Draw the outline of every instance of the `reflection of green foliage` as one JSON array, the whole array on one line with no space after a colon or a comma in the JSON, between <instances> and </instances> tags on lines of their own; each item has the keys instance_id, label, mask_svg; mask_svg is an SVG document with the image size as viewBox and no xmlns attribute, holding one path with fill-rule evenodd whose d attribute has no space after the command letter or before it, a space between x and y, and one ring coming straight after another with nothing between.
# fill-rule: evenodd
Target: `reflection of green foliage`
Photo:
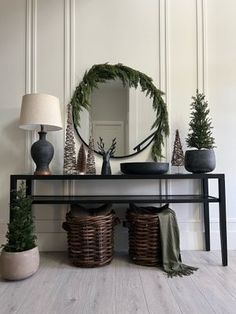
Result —
<instances>
[{"instance_id":1,"label":"reflection of green foliage","mask_svg":"<svg viewBox=\"0 0 236 314\"><path fill-rule=\"evenodd\" d=\"M198 92L198 89L196 92L196 97L192 97L193 101L191 105L191 120L189 124L190 128L189 127L189 132L186 141L188 147L194 147L198 149L203 149L201 148L210 149L214 148L215 141L212 135L211 129L212 129L211 123L211 119L209 117L209 113L208 104L205 100L205 95Z\"/></svg>"},{"instance_id":2,"label":"reflection of green foliage","mask_svg":"<svg viewBox=\"0 0 236 314\"><path fill-rule=\"evenodd\" d=\"M35 241L36 237L34 233L34 223L32 215L32 211L31 204L32 206L32 201L30 197L26 195L25 187L23 181L20 186L18 191L15 193L13 201L11 205L11 221L8 225L8 231L6 235L7 240L7 244L3 246L5 251L10 252L20 252L28 250L34 248L36 245Z\"/></svg>"},{"instance_id":3,"label":"reflection of green foliage","mask_svg":"<svg viewBox=\"0 0 236 314\"><path fill-rule=\"evenodd\" d=\"M83 79L77 87L72 97L71 102L73 109L73 115L76 126L80 126L80 114L83 109L89 109L91 105L90 100L90 95L93 90L97 88L99 83L103 83L109 80L114 80L118 78L123 82L123 86L133 87L136 89L139 85L144 93L153 100L153 107L156 114L156 119L151 128L157 130L154 137L154 142L152 148L152 156L154 160L162 157L161 149L164 142L164 136L169 136L169 131L167 107L162 97L165 94L154 86L152 79L143 73L121 64L111 65L106 63L92 66L90 70L85 72Z\"/></svg>"}]
</instances>

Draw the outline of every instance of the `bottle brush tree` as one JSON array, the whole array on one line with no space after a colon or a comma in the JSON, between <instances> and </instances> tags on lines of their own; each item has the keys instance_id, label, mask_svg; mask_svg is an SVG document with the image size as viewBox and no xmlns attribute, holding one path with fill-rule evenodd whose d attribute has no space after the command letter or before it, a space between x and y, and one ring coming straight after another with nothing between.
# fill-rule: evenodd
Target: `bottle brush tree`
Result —
<instances>
[{"instance_id":1,"label":"bottle brush tree","mask_svg":"<svg viewBox=\"0 0 236 314\"><path fill-rule=\"evenodd\" d=\"M78 154L77 163L77 170L79 174L85 174L86 172L86 154L85 149L83 143L82 143L79 150Z\"/></svg>"},{"instance_id":2,"label":"bottle brush tree","mask_svg":"<svg viewBox=\"0 0 236 314\"><path fill-rule=\"evenodd\" d=\"M190 117L191 119L189 125L189 132L186 139L187 146L199 149L210 149L214 148L215 140L212 134L212 129L211 120L209 117L209 112L208 103L205 99L205 95L197 90L196 93L196 97L192 97L193 101L191 105L191 112Z\"/></svg>"},{"instance_id":3,"label":"bottle brush tree","mask_svg":"<svg viewBox=\"0 0 236 314\"><path fill-rule=\"evenodd\" d=\"M95 149L94 146L94 141L93 137L90 137L89 142L88 152L86 166L86 174L96 174L95 155L94 152Z\"/></svg>"},{"instance_id":4,"label":"bottle brush tree","mask_svg":"<svg viewBox=\"0 0 236 314\"><path fill-rule=\"evenodd\" d=\"M36 247L36 237L35 233L34 222L32 212L32 201L30 197L26 195L26 191L25 186L22 181L17 192L13 192L15 193L11 207L11 220L8 226L8 230L6 235L7 243L3 247L6 252L20 252L32 249L32 248Z\"/></svg>"},{"instance_id":5,"label":"bottle brush tree","mask_svg":"<svg viewBox=\"0 0 236 314\"><path fill-rule=\"evenodd\" d=\"M68 104L67 109L67 121L66 134L66 138L64 150L64 173L67 174L75 174L77 173L76 162L76 156L75 143L73 125L72 108L71 104Z\"/></svg>"},{"instance_id":6,"label":"bottle brush tree","mask_svg":"<svg viewBox=\"0 0 236 314\"><path fill-rule=\"evenodd\" d=\"M172 166L183 166L184 164L184 153L182 147L182 146L178 129L176 131L174 145L172 156L172 158L171 162Z\"/></svg>"}]
</instances>

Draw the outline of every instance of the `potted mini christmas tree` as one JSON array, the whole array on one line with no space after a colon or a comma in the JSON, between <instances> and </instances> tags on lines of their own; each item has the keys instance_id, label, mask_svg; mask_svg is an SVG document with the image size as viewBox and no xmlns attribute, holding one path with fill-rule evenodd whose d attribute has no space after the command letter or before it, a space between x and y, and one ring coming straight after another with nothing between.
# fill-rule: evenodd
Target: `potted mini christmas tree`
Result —
<instances>
[{"instance_id":1,"label":"potted mini christmas tree","mask_svg":"<svg viewBox=\"0 0 236 314\"><path fill-rule=\"evenodd\" d=\"M34 223L32 213L32 201L30 197L26 195L25 184L22 182L18 190L13 193L15 193L14 198L11 204L11 220L8 226L8 230L6 235L7 243L3 247L0 260L1 264L1 274L3 278L10 280L18 280L27 278L36 272L39 266L39 252L36 243L36 236L34 230Z\"/></svg>"},{"instance_id":2,"label":"potted mini christmas tree","mask_svg":"<svg viewBox=\"0 0 236 314\"><path fill-rule=\"evenodd\" d=\"M196 97L192 97L193 101L191 105L191 119L189 125L190 126L188 135L186 141L188 147L195 148L194 150L187 150L185 154L185 167L187 171L195 173L201 173L210 172L215 169L215 155L213 150L215 141L214 137L212 135L212 131L211 120L209 117L209 110L207 101L205 99L205 95L201 93L200 94L197 89L196 93Z\"/></svg>"}]
</instances>

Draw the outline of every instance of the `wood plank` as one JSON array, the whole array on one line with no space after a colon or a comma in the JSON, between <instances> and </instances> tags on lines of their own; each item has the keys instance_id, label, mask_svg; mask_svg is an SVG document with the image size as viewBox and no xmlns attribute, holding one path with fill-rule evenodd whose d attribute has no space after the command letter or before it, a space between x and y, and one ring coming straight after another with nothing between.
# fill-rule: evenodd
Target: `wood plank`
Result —
<instances>
[{"instance_id":1,"label":"wood plank","mask_svg":"<svg viewBox=\"0 0 236 314\"><path fill-rule=\"evenodd\" d=\"M139 266L128 262L128 258L127 254L123 254L116 257L115 261L116 283L116 301L115 305L117 314L125 314L138 313L143 314L150 313L148 308L143 290L141 279L139 273Z\"/></svg>"},{"instance_id":2,"label":"wood plank","mask_svg":"<svg viewBox=\"0 0 236 314\"><path fill-rule=\"evenodd\" d=\"M228 251L228 267L225 268L228 269L229 269L229 268L235 272L236 272L236 251ZM213 257L214 256L215 263L213 264L220 265L221 261L221 252L219 251L212 251L211 254L212 252L211 256Z\"/></svg>"},{"instance_id":3,"label":"wood plank","mask_svg":"<svg viewBox=\"0 0 236 314\"><path fill-rule=\"evenodd\" d=\"M182 313L186 313L187 314L191 313L202 314L206 314L215 313L212 308L207 301L206 297L205 297L194 283L192 279L195 275L195 272L193 275L189 276L182 277L178 277L166 279L169 286L177 302Z\"/></svg>"},{"instance_id":4,"label":"wood plank","mask_svg":"<svg viewBox=\"0 0 236 314\"><path fill-rule=\"evenodd\" d=\"M127 313L148 313L141 285L138 271L132 271L132 265L127 264L127 259L116 258L111 264L103 267L89 269L73 267L71 274L67 280L59 278L54 285L60 288L53 287L53 296L50 297L50 303L46 313L80 313L87 314L94 313L98 314ZM43 308L44 313L46 309Z\"/></svg>"},{"instance_id":5,"label":"wood plank","mask_svg":"<svg viewBox=\"0 0 236 314\"><path fill-rule=\"evenodd\" d=\"M30 293L30 297L25 300L17 313L23 314L38 313L53 313L51 310L51 306L55 301L57 297L57 292L64 283L71 280L74 277L73 268L65 264L66 257L66 253L62 253L46 254L44 252L43 256L44 264L42 268L45 272L40 281L36 282L34 287ZM57 264L55 265L56 260Z\"/></svg>"},{"instance_id":6,"label":"wood plank","mask_svg":"<svg viewBox=\"0 0 236 314\"><path fill-rule=\"evenodd\" d=\"M184 253L185 254L186 262L196 264L199 269L192 278L195 284L201 292L207 299L208 302L213 309L215 313L235 313L236 303L236 298L227 290L222 281L217 275L217 266L209 262L209 257L212 252L205 252L199 251L193 252L189 251ZM227 272L227 267L220 266L218 267L222 267L222 271Z\"/></svg>"},{"instance_id":7,"label":"wood plank","mask_svg":"<svg viewBox=\"0 0 236 314\"><path fill-rule=\"evenodd\" d=\"M214 254L214 250L212 254L206 254L202 252L202 254L200 254L200 258L201 264L203 264L207 267L211 266L210 272L215 274L214 275L216 279L216 280L220 282L228 292L230 294L236 299L236 256L232 258L230 253L229 252L230 260L230 266L224 267L223 268L220 264L219 266L218 257Z\"/></svg>"},{"instance_id":8,"label":"wood plank","mask_svg":"<svg viewBox=\"0 0 236 314\"><path fill-rule=\"evenodd\" d=\"M40 267L36 274L24 280L18 281L6 281L2 284L8 284L8 286L1 295L0 300L1 307L0 310L1 314L17 313L22 313L26 314L26 312L21 312L20 309L22 305L28 302L30 303L31 312L32 314L32 307L33 305L31 297L32 293L39 293L38 287L48 280L49 273L48 269L50 269L51 276L60 269L58 268L59 264L58 260L46 258L48 259L41 258ZM47 268L44 266L48 265Z\"/></svg>"},{"instance_id":9,"label":"wood plank","mask_svg":"<svg viewBox=\"0 0 236 314\"><path fill-rule=\"evenodd\" d=\"M73 267L69 280L64 280L62 284L58 282L59 288L56 292L52 305L49 306L49 313L74 313L76 314L81 313L86 314L93 313L110 314L115 313L115 278L114 265L111 264L103 267L95 268L83 268ZM61 281L59 277L58 281Z\"/></svg>"},{"instance_id":10,"label":"wood plank","mask_svg":"<svg viewBox=\"0 0 236 314\"><path fill-rule=\"evenodd\" d=\"M143 289L148 306L149 312L154 314L159 313L171 314L176 313L174 314L182 313L177 303L167 282L168 282L167 275L160 269L154 267L150 267L140 266L139 272L142 283Z\"/></svg>"},{"instance_id":11,"label":"wood plank","mask_svg":"<svg viewBox=\"0 0 236 314\"><path fill-rule=\"evenodd\" d=\"M129 263L127 254L117 255L110 265L92 269L78 268L70 265L66 252L54 253L41 253L41 263L39 271L33 276L23 281L11 282L0 280L0 314L14 313L23 314L81 314L127 314L140 313L144 314L169 313L235 313L236 303L236 252L229 252L230 267L222 267L219 260L220 253L199 251L189 252L183 251L182 256L185 263L199 267L198 271L188 277L169 279L164 272L155 268L141 266Z\"/></svg>"}]
</instances>

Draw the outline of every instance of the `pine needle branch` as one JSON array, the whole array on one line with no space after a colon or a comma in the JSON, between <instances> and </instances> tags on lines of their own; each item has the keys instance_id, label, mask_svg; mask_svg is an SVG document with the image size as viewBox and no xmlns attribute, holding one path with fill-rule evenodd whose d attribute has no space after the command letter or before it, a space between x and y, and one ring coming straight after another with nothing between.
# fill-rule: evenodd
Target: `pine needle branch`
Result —
<instances>
[{"instance_id":1,"label":"pine needle branch","mask_svg":"<svg viewBox=\"0 0 236 314\"><path fill-rule=\"evenodd\" d=\"M157 129L156 136L154 136L154 140L152 150L153 159L156 160L162 157L162 147L165 137L169 135L169 128L167 107L162 97L164 94L161 90L157 89L153 83L151 78L145 74L132 68L119 63L114 65L106 64L95 64L87 71L86 71L82 80L78 86L77 86L70 102L73 108L73 116L75 125L80 127L80 114L83 109L87 110L91 107L90 96L91 92L98 87L99 83L103 83L109 80L114 80L118 77L122 82L124 87L134 87L135 89L140 86L145 95L151 99L153 108L156 113L156 119L152 126L152 129Z\"/></svg>"}]
</instances>

